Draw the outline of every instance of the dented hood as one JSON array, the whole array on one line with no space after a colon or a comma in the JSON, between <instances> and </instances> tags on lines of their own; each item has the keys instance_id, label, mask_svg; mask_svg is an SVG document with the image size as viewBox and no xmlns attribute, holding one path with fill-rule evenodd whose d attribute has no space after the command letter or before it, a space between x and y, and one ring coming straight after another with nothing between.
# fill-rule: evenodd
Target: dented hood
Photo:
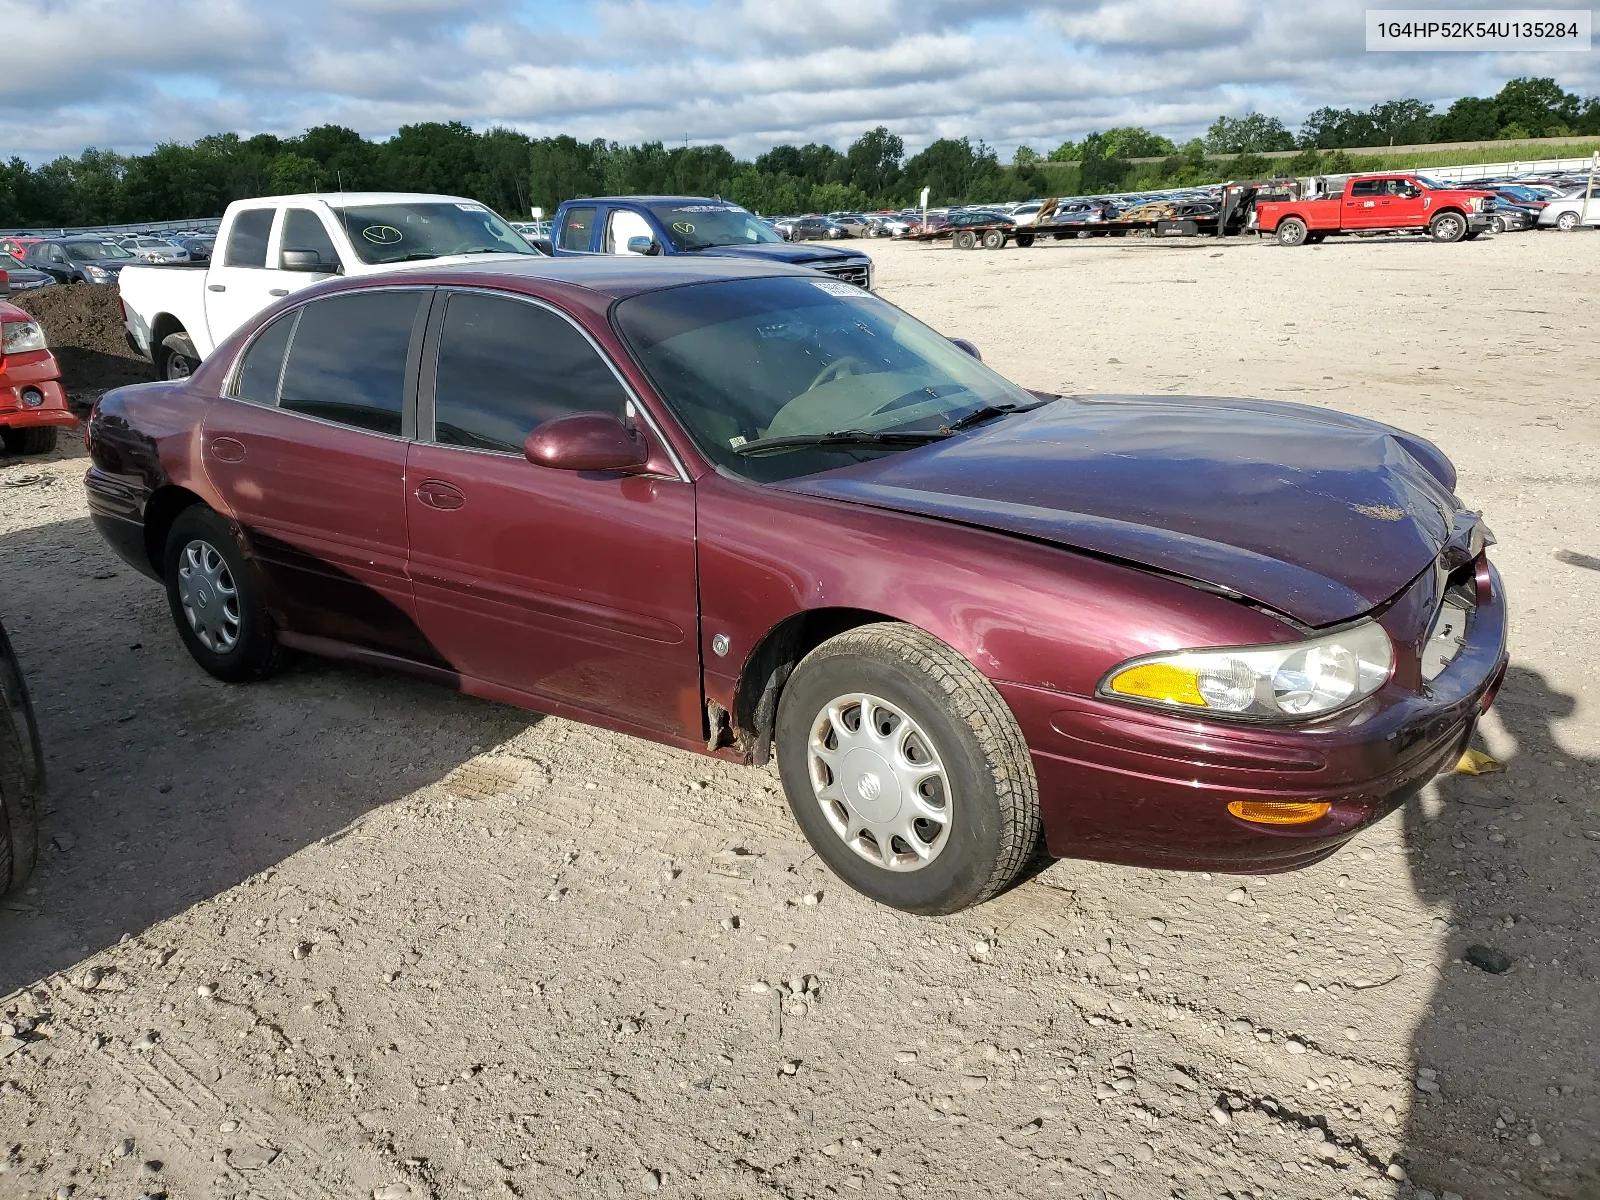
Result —
<instances>
[{"instance_id":1,"label":"dented hood","mask_svg":"<svg viewBox=\"0 0 1600 1200\"><path fill-rule=\"evenodd\" d=\"M938 443L784 483L789 490L1004 531L1117 559L1238 593L1312 627L1350 620L1393 597L1453 545L1459 560L1479 550L1488 534L1471 514L1459 512L1450 462L1428 441L1376 423L1306 406L1268 401L1202 397L1070 396Z\"/></svg>"}]
</instances>

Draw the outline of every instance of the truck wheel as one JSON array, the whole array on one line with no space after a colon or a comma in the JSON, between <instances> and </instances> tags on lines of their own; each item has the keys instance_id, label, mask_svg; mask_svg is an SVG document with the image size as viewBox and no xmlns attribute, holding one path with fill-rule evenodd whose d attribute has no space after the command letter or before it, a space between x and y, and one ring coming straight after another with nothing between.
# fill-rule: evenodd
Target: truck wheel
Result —
<instances>
[{"instance_id":1,"label":"truck wheel","mask_svg":"<svg viewBox=\"0 0 1600 1200\"><path fill-rule=\"evenodd\" d=\"M276 671L283 657L254 563L243 557L228 521L203 504L195 504L179 513L168 534L163 565L171 613L183 643L198 663L211 675L228 682L250 682L266 678Z\"/></svg>"},{"instance_id":2,"label":"truck wheel","mask_svg":"<svg viewBox=\"0 0 1600 1200\"><path fill-rule=\"evenodd\" d=\"M1437 215L1428 227L1428 234L1434 241L1442 243L1452 243L1462 240L1468 231L1466 221L1458 214L1451 212L1445 212Z\"/></svg>"},{"instance_id":3,"label":"truck wheel","mask_svg":"<svg viewBox=\"0 0 1600 1200\"><path fill-rule=\"evenodd\" d=\"M1306 242L1309 245L1316 245L1320 244L1325 240L1327 235L1324 233L1312 233L1307 235Z\"/></svg>"},{"instance_id":4,"label":"truck wheel","mask_svg":"<svg viewBox=\"0 0 1600 1200\"><path fill-rule=\"evenodd\" d=\"M1288 247L1294 247L1304 244L1308 238L1308 231L1304 221L1295 217L1288 217L1279 223L1276 233L1276 238L1281 245Z\"/></svg>"},{"instance_id":5,"label":"truck wheel","mask_svg":"<svg viewBox=\"0 0 1600 1200\"><path fill-rule=\"evenodd\" d=\"M1481 230L1473 230L1468 232L1464 235L1463 240L1471 241L1479 238L1484 231L1480 229Z\"/></svg>"},{"instance_id":6,"label":"truck wheel","mask_svg":"<svg viewBox=\"0 0 1600 1200\"><path fill-rule=\"evenodd\" d=\"M824 642L799 663L780 697L776 731L779 772L795 818L819 857L850 886L879 903L921 914L948 914L983 902L1013 882L1035 851L1041 829L1037 783L1029 752L1015 718L991 682L953 648L913 626L886 621L856 628Z\"/></svg>"},{"instance_id":7,"label":"truck wheel","mask_svg":"<svg viewBox=\"0 0 1600 1200\"><path fill-rule=\"evenodd\" d=\"M55 426L0 430L0 441L8 453L19 455L37 455L49 453L55 449L57 442Z\"/></svg>"},{"instance_id":8,"label":"truck wheel","mask_svg":"<svg viewBox=\"0 0 1600 1200\"><path fill-rule=\"evenodd\" d=\"M1020 248L1029 248L1033 246L1034 242L1034 234L1018 234L1015 239L1016 245Z\"/></svg>"},{"instance_id":9,"label":"truck wheel","mask_svg":"<svg viewBox=\"0 0 1600 1200\"><path fill-rule=\"evenodd\" d=\"M1557 218L1556 227L1563 232L1571 232L1579 226L1579 215L1575 212L1564 212Z\"/></svg>"},{"instance_id":10,"label":"truck wheel","mask_svg":"<svg viewBox=\"0 0 1600 1200\"><path fill-rule=\"evenodd\" d=\"M999 250L1005 246L1006 236L1003 231L996 229L984 231L981 241L982 247L987 250Z\"/></svg>"},{"instance_id":11,"label":"truck wheel","mask_svg":"<svg viewBox=\"0 0 1600 1200\"><path fill-rule=\"evenodd\" d=\"M159 378L170 381L188 378L199 365L200 357L187 333L176 333L167 336L158 347L155 362Z\"/></svg>"},{"instance_id":12,"label":"truck wheel","mask_svg":"<svg viewBox=\"0 0 1600 1200\"><path fill-rule=\"evenodd\" d=\"M21 887L33 869L37 852L38 806L45 790L41 751L36 738L26 690L4 630L0 628L0 896Z\"/></svg>"},{"instance_id":13,"label":"truck wheel","mask_svg":"<svg viewBox=\"0 0 1600 1200\"><path fill-rule=\"evenodd\" d=\"M954 249L963 250L971 250L977 247L977 234L971 230L959 230L952 236L952 245Z\"/></svg>"}]
</instances>

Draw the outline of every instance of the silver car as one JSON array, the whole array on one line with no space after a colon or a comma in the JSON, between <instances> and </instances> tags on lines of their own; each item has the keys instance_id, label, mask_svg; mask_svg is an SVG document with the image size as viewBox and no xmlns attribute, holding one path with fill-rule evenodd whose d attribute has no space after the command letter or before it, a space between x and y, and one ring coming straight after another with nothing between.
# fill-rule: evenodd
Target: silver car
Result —
<instances>
[{"instance_id":1,"label":"silver car","mask_svg":"<svg viewBox=\"0 0 1600 1200\"><path fill-rule=\"evenodd\" d=\"M118 244L134 256L153 263L167 263L188 262L192 259L188 250L166 239L153 237L129 237L120 240Z\"/></svg>"}]
</instances>

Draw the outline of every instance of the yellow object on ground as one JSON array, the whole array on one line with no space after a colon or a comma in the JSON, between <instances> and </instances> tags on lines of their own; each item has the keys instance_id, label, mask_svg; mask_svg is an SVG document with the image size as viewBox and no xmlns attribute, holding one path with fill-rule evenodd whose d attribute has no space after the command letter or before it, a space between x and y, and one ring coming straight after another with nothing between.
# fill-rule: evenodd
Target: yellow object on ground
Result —
<instances>
[{"instance_id":1,"label":"yellow object on ground","mask_svg":"<svg viewBox=\"0 0 1600 1200\"><path fill-rule=\"evenodd\" d=\"M1505 769L1503 764L1489 755L1473 749L1466 749L1455 768L1456 773L1476 776L1500 772Z\"/></svg>"}]
</instances>

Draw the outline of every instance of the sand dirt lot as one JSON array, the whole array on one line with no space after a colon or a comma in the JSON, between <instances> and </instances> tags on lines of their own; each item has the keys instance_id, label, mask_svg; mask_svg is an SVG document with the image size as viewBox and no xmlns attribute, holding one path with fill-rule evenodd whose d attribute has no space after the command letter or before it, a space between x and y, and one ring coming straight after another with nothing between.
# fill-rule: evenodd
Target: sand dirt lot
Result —
<instances>
[{"instance_id":1,"label":"sand dirt lot","mask_svg":"<svg viewBox=\"0 0 1600 1200\"><path fill-rule=\"evenodd\" d=\"M347 666L303 660L268 684L232 688L206 677L180 647L159 589L115 560L86 520L76 438L47 460L0 459L0 605L36 694L53 783L37 876L0 914L0 1198L287 1198L1005 1196L1287 1200L1600 1196L1600 676L1600 597L1599 236L1529 233L1441 247L1418 240L1340 241L1288 251L1269 244L1077 242L990 254L872 242L882 293L947 333L971 337L1002 372L1040 390L1258 395L1336 407L1423 432L1456 460L1464 501L1487 512L1514 612L1513 671L1480 739L1506 772L1448 778L1316 869L1261 879L1158 873L1064 860L980 909L943 920L872 907L825 873L793 825L772 770L744 769ZM1463 960L1476 943L1510 956L1510 970L1493 975Z\"/></svg>"}]
</instances>

